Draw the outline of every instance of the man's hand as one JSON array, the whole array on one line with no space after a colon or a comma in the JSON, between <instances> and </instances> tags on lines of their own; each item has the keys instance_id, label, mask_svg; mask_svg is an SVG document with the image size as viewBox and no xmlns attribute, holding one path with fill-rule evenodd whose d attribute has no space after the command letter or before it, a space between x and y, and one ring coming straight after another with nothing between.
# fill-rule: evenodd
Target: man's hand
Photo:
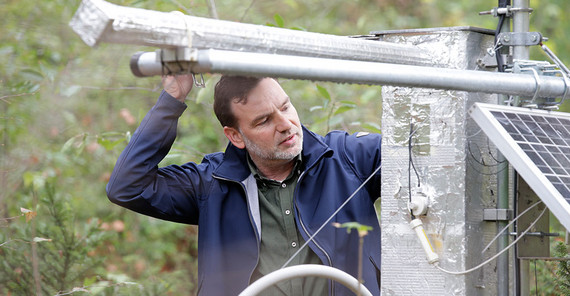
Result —
<instances>
[{"instance_id":1,"label":"man's hand","mask_svg":"<svg viewBox=\"0 0 570 296\"><path fill-rule=\"evenodd\" d=\"M178 75L174 76L170 75L162 77L162 82L164 90L173 97L183 103L186 97L191 90L194 84L193 76L190 74L186 74L182 75Z\"/></svg>"}]
</instances>

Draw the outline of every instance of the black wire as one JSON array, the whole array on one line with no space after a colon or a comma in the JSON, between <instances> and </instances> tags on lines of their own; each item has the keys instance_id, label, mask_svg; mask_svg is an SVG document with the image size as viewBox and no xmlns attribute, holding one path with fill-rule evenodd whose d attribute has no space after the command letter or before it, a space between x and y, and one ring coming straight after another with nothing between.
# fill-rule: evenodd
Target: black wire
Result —
<instances>
[{"instance_id":1,"label":"black wire","mask_svg":"<svg viewBox=\"0 0 570 296\"><path fill-rule=\"evenodd\" d=\"M412 144L411 144L413 128L413 124L411 122L410 125L410 132L408 142L409 161L408 166L408 187L409 203L413 202L412 201L411 186L411 173L412 155L411 157L412 149ZM413 213L413 210L410 209L410 212L411 220L413 220L416 218Z\"/></svg>"},{"instance_id":2,"label":"black wire","mask_svg":"<svg viewBox=\"0 0 570 296\"><path fill-rule=\"evenodd\" d=\"M420 187L420 180L419 173L418 173L413 161L412 154L412 137L415 132L414 133L413 127L413 123L410 123L410 132L408 140L409 164L408 162L408 188L409 200L410 204L412 202L411 175L412 167L414 171L415 172L418 184L417 186ZM410 212L411 218L412 220L416 218L411 209L410 208Z\"/></svg>"},{"instance_id":3,"label":"black wire","mask_svg":"<svg viewBox=\"0 0 570 296\"><path fill-rule=\"evenodd\" d=\"M503 14L499 16L499 20L498 25L495 32L495 56L497 61L498 71L500 72L504 72L504 62L501 55L499 51L499 47L497 46L498 36L501 32L506 16L507 15ZM498 3L498 7L500 8L504 8L511 4L511 0L499 0Z\"/></svg>"},{"instance_id":4,"label":"black wire","mask_svg":"<svg viewBox=\"0 0 570 296\"><path fill-rule=\"evenodd\" d=\"M504 72L504 62L501 55L499 47L497 45L498 40L498 36L500 33L504 22L505 16L506 15L500 15L499 20L497 28L495 32L495 55L499 72Z\"/></svg>"}]
</instances>

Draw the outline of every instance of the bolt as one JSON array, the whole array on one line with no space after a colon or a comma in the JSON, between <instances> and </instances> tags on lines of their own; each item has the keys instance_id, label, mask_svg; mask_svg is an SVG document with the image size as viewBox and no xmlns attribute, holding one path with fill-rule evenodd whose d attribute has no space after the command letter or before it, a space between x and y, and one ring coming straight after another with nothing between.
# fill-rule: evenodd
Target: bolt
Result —
<instances>
[{"instance_id":1,"label":"bolt","mask_svg":"<svg viewBox=\"0 0 570 296\"><path fill-rule=\"evenodd\" d=\"M537 41L537 36L535 35L532 36L532 41L535 42Z\"/></svg>"},{"instance_id":2,"label":"bolt","mask_svg":"<svg viewBox=\"0 0 570 296\"><path fill-rule=\"evenodd\" d=\"M510 37L507 35L506 34L503 38L503 41L508 43L509 41L510 43Z\"/></svg>"}]
</instances>

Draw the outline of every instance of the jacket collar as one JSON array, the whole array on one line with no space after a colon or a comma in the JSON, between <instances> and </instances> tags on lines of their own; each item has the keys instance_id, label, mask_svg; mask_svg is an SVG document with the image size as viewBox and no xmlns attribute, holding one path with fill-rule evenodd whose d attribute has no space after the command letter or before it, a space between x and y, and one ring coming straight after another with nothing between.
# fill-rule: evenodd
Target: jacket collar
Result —
<instances>
[{"instance_id":1,"label":"jacket collar","mask_svg":"<svg viewBox=\"0 0 570 296\"><path fill-rule=\"evenodd\" d=\"M245 149L240 149L236 147L230 142L227 147L222 161L219 167L214 170L213 175L220 178L240 182L246 179L251 173L247 162L247 158ZM310 131L304 126L302 126L303 134L303 143L302 158L303 162L302 169L305 170L311 167L319 161L323 157L330 157L334 151L328 147L328 145L324 143L321 136Z\"/></svg>"}]
</instances>

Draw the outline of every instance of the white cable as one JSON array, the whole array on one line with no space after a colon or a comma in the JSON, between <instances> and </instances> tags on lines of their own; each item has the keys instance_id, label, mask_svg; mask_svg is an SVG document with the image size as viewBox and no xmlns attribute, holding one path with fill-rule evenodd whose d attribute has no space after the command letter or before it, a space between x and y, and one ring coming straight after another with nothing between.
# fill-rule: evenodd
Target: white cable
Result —
<instances>
[{"instance_id":1,"label":"white cable","mask_svg":"<svg viewBox=\"0 0 570 296\"><path fill-rule=\"evenodd\" d=\"M286 267L293 259L295 257L307 246L309 242L311 242L314 238L332 219L356 194L356 193L360 191L369 180L381 169L382 165L381 163L376 170L357 188L337 210L317 229L313 235L309 237L309 238L283 265L280 269L282 269Z\"/></svg>"},{"instance_id":2,"label":"white cable","mask_svg":"<svg viewBox=\"0 0 570 296\"><path fill-rule=\"evenodd\" d=\"M506 230L515 222L522 216L530 210L536 206L542 203L542 201L539 201L534 204L522 212L508 224L498 233L497 234L482 251L482 255L486 250L488 250L494 241Z\"/></svg>"},{"instance_id":3,"label":"white cable","mask_svg":"<svg viewBox=\"0 0 570 296\"><path fill-rule=\"evenodd\" d=\"M434 266L441 271L449 274L456 275L464 275L474 271L480 268L489 263L507 251L515 244L526 235L526 234L538 221L544 214L546 211L547 207L546 206L538 217L524 232L520 234L520 236L505 248L495 255L487 260L476 266L470 269L463 271L455 272L446 270L441 267L440 267L438 263L435 263Z\"/></svg>"}]
</instances>

